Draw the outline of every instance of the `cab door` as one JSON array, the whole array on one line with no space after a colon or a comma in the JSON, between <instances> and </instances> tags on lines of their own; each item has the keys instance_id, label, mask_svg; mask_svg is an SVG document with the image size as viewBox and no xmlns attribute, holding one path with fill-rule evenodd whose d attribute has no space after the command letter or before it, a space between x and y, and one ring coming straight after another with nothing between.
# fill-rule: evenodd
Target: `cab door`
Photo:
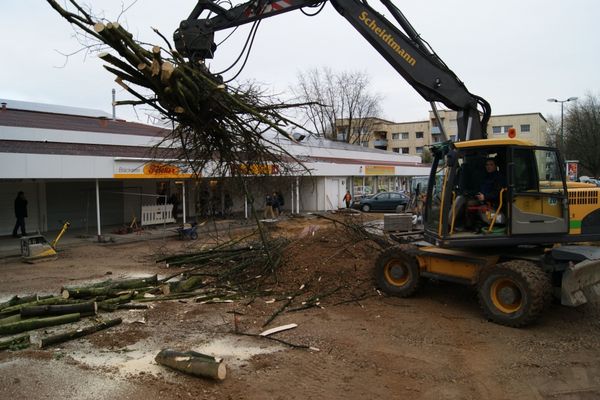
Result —
<instances>
[{"instance_id":1,"label":"cab door","mask_svg":"<svg viewBox=\"0 0 600 400\"><path fill-rule=\"evenodd\" d=\"M511 176L511 234L515 235L524 234L549 234L568 233L569 219L566 185L561 160L556 149L537 147L514 147L512 151Z\"/></svg>"}]
</instances>

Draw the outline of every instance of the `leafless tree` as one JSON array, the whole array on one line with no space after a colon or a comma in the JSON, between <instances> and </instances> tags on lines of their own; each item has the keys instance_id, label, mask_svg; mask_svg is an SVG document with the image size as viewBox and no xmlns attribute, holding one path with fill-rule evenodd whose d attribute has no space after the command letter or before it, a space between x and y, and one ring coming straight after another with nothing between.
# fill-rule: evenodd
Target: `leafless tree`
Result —
<instances>
[{"instance_id":1,"label":"leafless tree","mask_svg":"<svg viewBox=\"0 0 600 400\"><path fill-rule=\"evenodd\" d=\"M568 159L578 160L584 171L590 175L595 177L600 176L600 158L598 155L598 149L600 149L600 98L589 93L584 99L577 102L570 106L565 112L564 125L565 154Z\"/></svg>"},{"instance_id":2,"label":"leafless tree","mask_svg":"<svg viewBox=\"0 0 600 400\"><path fill-rule=\"evenodd\" d=\"M379 105L381 101L381 95L372 93L369 89L370 84L368 75L364 72L357 71L351 72L334 72L330 68L324 67L320 69L313 69L298 74L298 82L293 91L299 102L309 104L304 109L304 121L316 134L335 139L338 133L344 133L343 141L350 143L361 143L367 139L374 118L378 117L381 112Z\"/></svg>"}]
</instances>

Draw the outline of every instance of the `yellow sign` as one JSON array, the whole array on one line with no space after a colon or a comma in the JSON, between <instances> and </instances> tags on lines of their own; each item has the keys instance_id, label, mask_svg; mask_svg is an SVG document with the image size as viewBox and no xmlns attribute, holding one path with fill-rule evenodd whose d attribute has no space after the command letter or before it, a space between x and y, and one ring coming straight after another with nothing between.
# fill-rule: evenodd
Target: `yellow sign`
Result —
<instances>
[{"instance_id":1,"label":"yellow sign","mask_svg":"<svg viewBox=\"0 0 600 400\"><path fill-rule=\"evenodd\" d=\"M243 175L271 175L279 173L277 165L267 164L240 164L238 167L238 172Z\"/></svg>"},{"instance_id":2,"label":"yellow sign","mask_svg":"<svg viewBox=\"0 0 600 400\"><path fill-rule=\"evenodd\" d=\"M180 167L174 165L158 163L149 163L138 166L119 166L113 175L114 178L121 179L168 179L187 178L191 178L192 174L182 172Z\"/></svg>"},{"instance_id":3,"label":"yellow sign","mask_svg":"<svg viewBox=\"0 0 600 400\"><path fill-rule=\"evenodd\" d=\"M377 176L384 175L395 175L395 167L393 166L379 166L373 165L371 166L365 166L365 175Z\"/></svg>"}]
</instances>

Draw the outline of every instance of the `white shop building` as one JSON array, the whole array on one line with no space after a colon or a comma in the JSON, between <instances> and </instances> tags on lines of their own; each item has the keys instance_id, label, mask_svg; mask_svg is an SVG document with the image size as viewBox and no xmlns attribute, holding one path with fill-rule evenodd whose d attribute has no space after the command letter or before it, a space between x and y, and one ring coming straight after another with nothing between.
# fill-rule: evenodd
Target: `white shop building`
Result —
<instances>
[{"instance_id":1,"label":"white shop building","mask_svg":"<svg viewBox=\"0 0 600 400\"><path fill-rule=\"evenodd\" d=\"M179 221L204 218L207 214L223 214L226 197L230 198L233 205L229 211L243 216L247 208L246 198L228 177L194 178L183 168L172 165L168 149L163 149L158 156L153 150L167 132L160 127L112 119L109 114L99 111L0 99L0 227L0 235L10 235L15 222L13 206L17 192L24 191L28 202L27 230L32 232L58 229L65 220L71 222L73 228L84 228L94 235L103 227L129 225L134 219L139 223L152 223L152 218L145 218L143 211L160 206L159 210L167 210L161 196L178 198L177 215ZM428 175L428 165L420 164L420 157L402 155L308 137L297 144L281 138L279 143L292 154L300 158L311 173L296 176L256 178L261 184L252 185L255 208L261 209L265 192L280 191L285 199L284 209L299 212L335 209L342 206L342 197L347 189L356 194L404 188L412 176Z\"/></svg>"}]
</instances>

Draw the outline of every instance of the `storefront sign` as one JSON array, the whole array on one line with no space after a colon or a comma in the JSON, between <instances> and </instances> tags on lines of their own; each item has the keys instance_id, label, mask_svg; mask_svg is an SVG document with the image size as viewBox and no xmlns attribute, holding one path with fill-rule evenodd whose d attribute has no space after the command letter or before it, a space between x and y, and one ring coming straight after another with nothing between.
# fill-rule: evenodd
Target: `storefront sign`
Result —
<instances>
[{"instance_id":1,"label":"storefront sign","mask_svg":"<svg viewBox=\"0 0 600 400\"><path fill-rule=\"evenodd\" d=\"M115 171L112 177L119 179L167 179L188 178L192 177L192 174L182 170L180 167L173 165L153 162L144 164L134 163L117 163L115 166Z\"/></svg>"},{"instance_id":2,"label":"storefront sign","mask_svg":"<svg viewBox=\"0 0 600 400\"><path fill-rule=\"evenodd\" d=\"M369 165L365 166L365 175L374 176L391 175L395 175L395 167L393 166L382 166L372 165Z\"/></svg>"},{"instance_id":3,"label":"storefront sign","mask_svg":"<svg viewBox=\"0 0 600 400\"><path fill-rule=\"evenodd\" d=\"M238 172L242 175L271 175L278 174L278 166L270 164L239 164L238 167Z\"/></svg>"}]
</instances>

